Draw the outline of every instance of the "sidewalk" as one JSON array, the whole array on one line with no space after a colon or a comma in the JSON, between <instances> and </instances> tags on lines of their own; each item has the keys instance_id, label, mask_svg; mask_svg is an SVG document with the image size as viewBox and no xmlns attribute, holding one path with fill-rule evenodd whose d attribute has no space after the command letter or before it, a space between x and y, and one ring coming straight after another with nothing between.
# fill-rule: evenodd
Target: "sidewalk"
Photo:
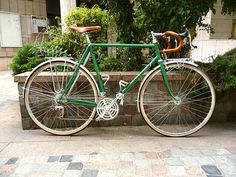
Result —
<instances>
[{"instance_id":1,"label":"sidewalk","mask_svg":"<svg viewBox=\"0 0 236 177\"><path fill-rule=\"evenodd\" d=\"M155 177L159 176L168 177L183 176L200 177L206 176L213 177L219 176L232 177L236 177L236 123L207 124L204 128L192 136L183 138L170 138L159 135L146 126L134 127L126 127L88 128L81 132L73 136L57 136L51 135L41 130L22 131L21 126L21 122L18 102L17 85L14 83L9 71L0 73L0 177L70 177Z\"/></svg>"}]
</instances>

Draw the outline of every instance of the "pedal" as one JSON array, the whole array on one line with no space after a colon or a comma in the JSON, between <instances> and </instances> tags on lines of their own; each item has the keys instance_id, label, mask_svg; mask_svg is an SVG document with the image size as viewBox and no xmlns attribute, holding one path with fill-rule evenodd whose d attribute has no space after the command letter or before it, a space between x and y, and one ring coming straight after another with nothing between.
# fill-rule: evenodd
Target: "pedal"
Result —
<instances>
[{"instance_id":1,"label":"pedal","mask_svg":"<svg viewBox=\"0 0 236 177\"><path fill-rule=\"evenodd\" d=\"M101 76L103 81L104 81L104 87L108 81L109 81L110 77L109 75L103 75Z\"/></svg>"},{"instance_id":2,"label":"pedal","mask_svg":"<svg viewBox=\"0 0 236 177\"><path fill-rule=\"evenodd\" d=\"M120 92L124 86L125 88L129 83L123 80L120 80L119 82Z\"/></svg>"}]
</instances>

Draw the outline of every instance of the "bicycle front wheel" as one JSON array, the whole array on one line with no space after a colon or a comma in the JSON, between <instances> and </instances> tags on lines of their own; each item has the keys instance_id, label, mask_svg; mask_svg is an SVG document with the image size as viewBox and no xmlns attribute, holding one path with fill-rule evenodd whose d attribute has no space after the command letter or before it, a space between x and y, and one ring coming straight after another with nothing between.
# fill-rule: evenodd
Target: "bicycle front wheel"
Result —
<instances>
[{"instance_id":1,"label":"bicycle front wheel","mask_svg":"<svg viewBox=\"0 0 236 177\"><path fill-rule=\"evenodd\" d=\"M34 70L27 81L25 88L25 104L29 114L32 119L38 126L44 130L53 134L60 135L68 135L76 133L84 129L92 120L96 113L96 109L93 107L88 107L80 105L70 103L66 102L58 102L58 99L63 92L65 87L72 76L76 64L70 60L53 60L44 63L35 70ZM66 95L66 99L72 98L74 100L84 100L94 102L98 102L98 91L96 85L94 81L91 77L86 70L81 67L78 74L79 76L76 81L68 95Z\"/></svg>"},{"instance_id":2,"label":"bicycle front wheel","mask_svg":"<svg viewBox=\"0 0 236 177\"><path fill-rule=\"evenodd\" d=\"M187 136L201 129L205 125L212 115L215 105L215 92L211 81L205 73L193 65L186 63L171 62L166 64L166 73L169 84L173 94L179 98L176 102L168 93L164 85L159 66L151 72L148 75L141 86L139 100L140 111L144 119L151 128L160 133L167 136Z\"/></svg>"}]
</instances>

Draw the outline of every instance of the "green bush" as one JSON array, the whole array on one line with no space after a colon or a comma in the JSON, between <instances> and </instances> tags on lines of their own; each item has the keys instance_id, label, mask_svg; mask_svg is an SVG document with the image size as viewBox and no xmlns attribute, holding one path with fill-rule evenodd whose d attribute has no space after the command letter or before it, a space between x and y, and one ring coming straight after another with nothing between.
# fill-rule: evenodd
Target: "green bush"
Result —
<instances>
[{"instance_id":1,"label":"green bush","mask_svg":"<svg viewBox=\"0 0 236 177\"><path fill-rule=\"evenodd\" d=\"M13 75L15 75L24 72L29 71L40 63L42 62L42 60L37 54L37 49L32 45L25 45L14 55L13 60L10 66L11 67L13 71Z\"/></svg>"},{"instance_id":2,"label":"green bush","mask_svg":"<svg viewBox=\"0 0 236 177\"><path fill-rule=\"evenodd\" d=\"M206 64L200 64L201 67L210 75L213 82L216 90L219 92L226 92L228 91L236 88L236 48L233 49L223 55L219 55L213 62L214 63Z\"/></svg>"},{"instance_id":3,"label":"green bush","mask_svg":"<svg viewBox=\"0 0 236 177\"><path fill-rule=\"evenodd\" d=\"M69 56L69 55L66 50L64 50L58 46L56 46L48 42L44 42L42 43L37 43L33 45L31 44L23 46L14 56L11 64L10 65L10 66L13 71L13 75L19 74L28 71L30 71L39 64L47 59L47 57L60 57Z\"/></svg>"},{"instance_id":4,"label":"green bush","mask_svg":"<svg viewBox=\"0 0 236 177\"><path fill-rule=\"evenodd\" d=\"M81 58L81 53L85 43L85 37L78 33L67 30L63 33L61 31L61 27L52 26L47 30L49 38L49 41L25 46L20 49L13 58L11 66L14 75L31 70L40 63L44 61L48 57L61 57L70 56L77 59ZM73 9L69 12L66 18L66 22L68 26L72 25L83 26L88 26L97 25L102 26L102 31L98 33L90 33L91 41L96 42L107 42L107 32L108 14L106 10L103 10L97 6L90 9L85 7L81 7ZM107 48L99 48L95 50L100 63L107 54Z\"/></svg>"}]
</instances>

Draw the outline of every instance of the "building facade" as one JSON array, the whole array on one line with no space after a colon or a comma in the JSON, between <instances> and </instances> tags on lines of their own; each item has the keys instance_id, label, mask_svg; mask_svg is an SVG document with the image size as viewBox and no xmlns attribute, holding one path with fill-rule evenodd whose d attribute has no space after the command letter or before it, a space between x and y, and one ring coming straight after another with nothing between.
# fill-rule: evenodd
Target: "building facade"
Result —
<instances>
[{"instance_id":1,"label":"building facade","mask_svg":"<svg viewBox=\"0 0 236 177\"><path fill-rule=\"evenodd\" d=\"M222 4L220 0L217 0L217 3L215 4L216 12L214 15L212 11L208 13L204 20L204 22L209 24L213 27L214 33L210 33L206 31L204 31L199 28L197 30L197 35L193 42L198 48L193 50L191 53L191 57L196 61L211 62L218 55L224 54L226 52L236 47L236 16L224 15L221 14Z\"/></svg>"},{"instance_id":2,"label":"building facade","mask_svg":"<svg viewBox=\"0 0 236 177\"><path fill-rule=\"evenodd\" d=\"M25 44L34 42L39 35L37 32L38 29L32 29L35 27L33 23L35 23L34 19L37 19L39 23L42 23L42 19L44 19L47 17L46 4L46 0L0 0L0 70L5 70L9 68L9 65L14 54L19 48Z\"/></svg>"},{"instance_id":3,"label":"building facade","mask_svg":"<svg viewBox=\"0 0 236 177\"><path fill-rule=\"evenodd\" d=\"M14 54L19 48L28 43L32 43L38 40L43 36L40 32L40 29L47 25L47 21L53 24L54 17L61 15L62 23L65 16L69 9L75 7L79 4L79 0L0 0L0 71L9 69L9 65ZM194 44L199 47L191 52L191 57L196 61L204 61L209 62L219 54L222 54L236 46L236 16L222 15L221 12L222 5L220 0L218 0L216 4L216 14L213 14L210 10L204 21L211 24L214 29L215 33L210 33L198 29L197 37L194 40Z\"/></svg>"}]
</instances>

